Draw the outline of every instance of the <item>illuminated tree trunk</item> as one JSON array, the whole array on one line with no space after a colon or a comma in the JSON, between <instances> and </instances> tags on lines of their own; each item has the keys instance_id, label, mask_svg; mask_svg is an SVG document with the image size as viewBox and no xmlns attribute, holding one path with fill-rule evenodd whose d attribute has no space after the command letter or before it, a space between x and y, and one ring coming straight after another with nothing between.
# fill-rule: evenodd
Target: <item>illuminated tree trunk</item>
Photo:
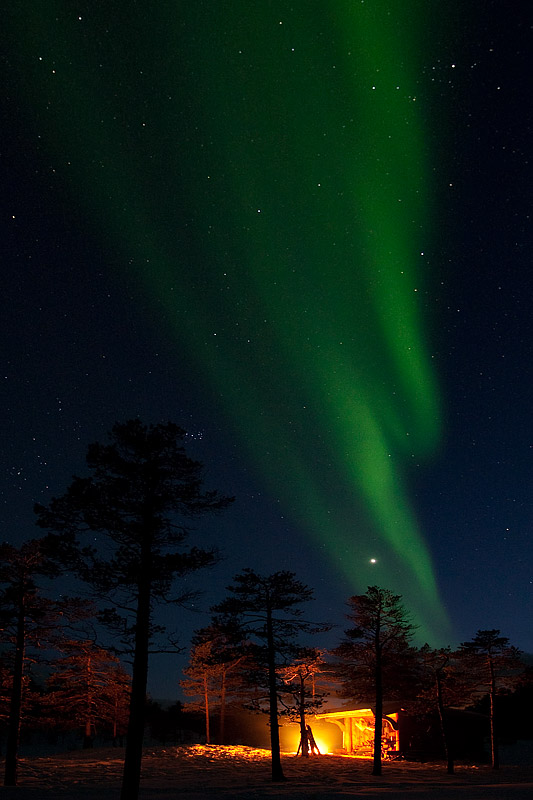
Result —
<instances>
[{"instance_id":1,"label":"illuminated tree trunk","mask_svg":"<svg viewBox=\"0 0 533 800\"><path fill-rule=\"evenodd\" d=\"M91 657L88 655L86 668L87 676L87 685L86 708L86 715L85 730L83 746L84 749L91 749L93 745L92 733L93 727L92 712L93 702L93 698L92 694L93 690L91 671Z\"/></svg>"},{"instance_id":2,"label":"illuminated tree trunk","mask_svg":"<svg viewBox=\"0 0 533 800\"><path fill-rule=\"evenodd\" d=\"M114 702L113 711L114 709L112 726L113 732L113 744L115 745L118 740L118 695L116 695L114 699Z\"/></svg>"},{"instance_id":3,"label":"illuminated tree trunk","mask_svg":"<svg viewBox=\"0 0 533 800\"><path fill-rule=\"evenodd\" d=\"M219 743L224 745L225 735L225 714L226 692L226 678L227 670L224 666L222 669L221 693L220 698L219 732Z\"/></svg>"},{"instance_id":4,"label":"illuminated tree trunk","mask_svg":"<svg viewBox=\"0 0 533 800\"><path fill-rule=\"evenodd\" d=\"M301 673L299 676L300 683L299 702L300 735L301 749L301 756L305 758L309 756L309 744L306 727L305 708L305 678Z\"/></svg>"},{"instance_id":5,"label":"illuminated tree trunk","mask_svg":"<svg viewBox=\"0 0 533 800\"><path fill-rule=\"evenodd\" d=\"M87 719L85 725L85 729L83 745L83 749L91 749L93 745L93 740L92 733L93 727L90 719Z\"/></svg>"},{"instance_id":6,"label":"illuminated tree trunk","mask_svg":"<svg viewBox=\"0 0 533 800\"><path fill-rule=\"evenodd\" d=\"M16 786L18 775L18 752L20 732L23 680L24 659L26 630L25 623L25 608L23 594L23 588L21 588L21 595L19 603L16 636L16 644L13 677L6 748L4 786Z\"/></svg>"},{"instance_id":7,"label":"illuminated tree trunk","mask_svg":"<svg viewBox=\"0 0 533 800\"><path fill-rule=\"evenodd\" d=\"M206 743L210 745L210 737L209 698L208 674L206 669L203 676L204 688L204 697L205 717L206 739Z\"/></svg>"},{"instance_id":8,"label":"illuminated tree trunk","mask_svg":"<svg viewBox=\"0 0 533 800\"><path fill-rule=\"evenodd\" d=\"M373 768L372 774L379 777L382 773L382 759L381 752L382 730L383 706L382 667L382 658L381 646L379 643L379 627L378 625L376 635L375 666L375 720L374 743Z\"/></svg>"},{"instance_id":9,"label":"illuminated tree trunk","mask_svg":"<svg viewBox=\"0 0 533 800\"><path fill-rule=\"evenodd\" d=\"M219 726L219 743L224 745L225 739L225 727L226 705L228 682L228 675L230 671L236 668L238 664L242 661L242 657L240 657L227 664L221 664L221 682L220 703ZM230 692L231 690L231 681L230 683Z\"/></svg>"}]
</instances>

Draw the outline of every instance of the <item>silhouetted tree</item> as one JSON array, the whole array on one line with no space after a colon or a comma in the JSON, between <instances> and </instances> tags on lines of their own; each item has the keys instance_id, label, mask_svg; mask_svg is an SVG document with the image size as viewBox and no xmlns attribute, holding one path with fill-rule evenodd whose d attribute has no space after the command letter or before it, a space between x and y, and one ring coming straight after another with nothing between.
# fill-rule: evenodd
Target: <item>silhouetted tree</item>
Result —
<instances>
[{"instance_id":1,"label":"silhouetted tree","mask_svg":"<svg viewBox=\"0 0 533 800\"><path fill-rule=\"evenodd\" d=\"M146 706L146 718L147 724L150 729L151 737L165 744L169 741L175 742L182 741L183 733L183 704L179 701L168 707L164 708L159 703L148 696Z\"/></svg>"},{"instance_id":2,"label":"silhouetted tree","mask_svg":"<svg viewBox=\"0 0 533 800\"><path fill-rule=\"evenodd\" d=\"M56 568L43 553L41 540L34 539L17 548L7 543L0 544L0 614L2 625L2 641L12 649L12 674L7 735L4 785L13 786L17 784L18 770L18 753L28 645L50 645L58 623L59 606L43 596L37 583L39 577L56 575Z\"/></svg>"},{"instance_id":3,"label":"silhouetted tree","mask_svg":"<svg viewBox=\"0 0 533 800\"><path fill-rule=\"evenodd\" d=\"M502 696L498 698L498 730L499 734L511 739L531 739L531 726L530 721L533 716L533 667L526 665L526 659L531 658L524 654L524 670L518 681L517 685L513 692Z\"/></svg>"},{"instance_id":4,"label":"silhouetted tree","mask_svg":"<svg viewBox=\"0 0 533 800\"><path fill-rule=\"evenodd\" d=\"M410 708L421 714L437 712L447 765L447 773L454 774L454 761L453 748L447 711L452 706L463 705L468 698L468 692L466 687L464 672L460 669L456 655L448 648L433 649L426 643L419 651L420 667L416 698Z\"/></svg>"},{"instance_id":5,"label":"silhouetted tree","mask_svg":"<svg viewBox=\"0 0 533 800\"><path fill-rule=\"evenodd\" d=\"M302 611L299 606L312 598L313 591L295 578L294 572L282 571L266 576L260 575L249 568L235 576L233 585L228 587L229 595L225 601L212 609L215 614L215 624L227 632L228 638L238 644L242 652L250 654L257 666L252 678L255 685L266 688L270 729L272 768L272 781L284 781L280 755L278 716L278 670L297 656L299 649L297 637L304 633L313 633L325 630L326 626L318 626L302 619Z\"/></svg>"},{"instance_id":6,"label":"silhouetted tree","mask_svg":"<svg viewBox=\"0 0 533 800\"><path fill-rule=\"evenodd\" d=\"M460 649L465 669L470 677L471 693L473 697L488 693L490 704L491 760L493 769L499 769L499 755L495 708L497 693L502 690L513 688L518 682L524 670L519 649L509 644L509 638L501 636L499 628L489 630L478 630L472 640L461 644Z\"/></svg>"},{"instance_id":7,"label":"silhouetted tree","mask_svg":"<svg viewBox=\"0 0 533 800\"><path fill-rule=\"evenodd\" d=\"M416 664L414 649L409 645L415 628L401 602L401 597L388 590L371 585L364 595L353 596L347 601L351 611L346 615L355 627L345 630L345 638L333 652L337 658L344 685L343 693L355 700L369 702L370 696L374 698L375 727L374 740L373 775L381 775L382 767L381 742L384 692L390 700L405 693L412 682L411 677Z\"/></svg>"},{"instance_id":8,"label":"silhouetted tree","mask_svg":"<svg viewBox=\"0 0 533 800\"><path fill-rule=\"evenodd\" d=\"M7 728L9 716L9 711L11 702L13 677L12 671L8 656L5 652L0 651L0 752L2 755L4 749L3 745L7 732Z\"/></svg>"},{"instance_id":9,"label":"silhouetted tree","mask_svg":"<svg viewBox=\"0 0 533 800\"><path fill-rule=\"evenodd\" d=\"M172 593L175 579L216 563L217 557L213 550L184 546L190 530L184 521L224 510L233 499L203 489L203 466L187 456L183 444L185 431L172 423L145 426L139 419L114 424L108 444L94 443L88 447L87 464L92 476L87 478L76 477L62 497L53 499L47 507L35 506L39 525L53 532L50 538L56 556L93 587L96 596L113 604L107 615L107 622L123 624L123 630L133 636L133 664L130 709L121 800L134 800L138 797L141 766L149 648L154 631L153 610L155 602L183 603L191 592ZM82 534L92 534L87 545L81 542Z\"/></svg>"}]
</instances>

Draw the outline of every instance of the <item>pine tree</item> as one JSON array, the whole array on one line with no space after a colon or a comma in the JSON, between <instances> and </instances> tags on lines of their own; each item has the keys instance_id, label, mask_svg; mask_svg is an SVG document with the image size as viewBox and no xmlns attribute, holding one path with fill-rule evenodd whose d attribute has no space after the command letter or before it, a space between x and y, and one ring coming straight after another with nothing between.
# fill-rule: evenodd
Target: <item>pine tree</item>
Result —
<instances>
[{"instance_id":1,"label":"pine tree","mask_svg":"<svg viewBox=\"0 0 533 800\"><path fill-rule=\"evenodd\" d=\"M118 664L110 669L111 679L107 686L106 695L109 711L107 720L110 726L112 735L113 745L116 746L121 742L126 733L129 719L129 701L131 690L131 676L123 670L124 669Z\"/></svg>"},{"instance_id":2,"label":"pine tree","mask_svg":"<svg viewBox=\"0 0 533 800\"><path fill-rule=\"evenodd\" d=\"M2 624L2 638L11 657L11 679L4 782L4 786L16 786L18 777L18 754L21 722L24 700L24 689L27 684L28 648L37 648L52 644L60 623L61 606L44 597L38 585L39 578L54 576L57 570L44 554L41 540L34 539L25 543L18 549L7 543L0 545L0 613Z\"/></svg>"},{"instance_id":3,"label":"pine tree","mask_svg":"<svg viewBox=\"0 0 533 800\"><path fill-rule=\"evenodd\" d=\"M147 426L137 419L114 425L107 444L94 443L88 447L87 464L92 474L87 478L76 477L63 496L52 500L48 507L37 505L38 524L52 532L50 542L55 556L92 587L96 597L111 603L106 619L132 636L133 664L130 709L121 800L136 800L139 792L149 651L154 632L153 610L156 603L182 603L191 593L187 591L172 593L175 579L216 563L217 555L213 550L185 546L189 530L186 521L226 509L233 499L203 489L203 466L187 456L183 444L185 431L172 423ZM88 544L82 542L83 534L91 534Z\"/></svg>"},{"instance_id":4,"label":"pine tree","mask_svg":"<svg viewBox=\"0 0 533 800\"><path fill-rule=\"evenodd\" d=\"M345 631L345 638L333 652L337 659L344 686L344 694L354 700L367 702L373 696L375 720L373 775L381 775L382 767L381 745L382 735L383 700L385 695L389 700L401 696L409 688L411 671L415 668L415 652L409 645L415 629L409 620L408 615L401 602L401 596L372 585L364 595L353 596L347 601L351 611L346 616L355 626Z\"/></svg>"},{"instance_id":5,"label":"pine tree","mask_svg":"<svg viewBox=\"0 0 533 800\"><path fill-rule=\"evenodd\" d=\"M426 643L418 652L420 668L416 698L410 708L422 715L437 712L447 766L448 774L454 774L454 766L453 743L451 737L447 711L450 707L464 705L468 695L463 672L459 666L457 656L448 648L433 649Z\"/></svg>"},{"instance_id":6,"label":"pine tree","mask_svg":"<svg viewBox=\"0 0 533 800\"><path fill-rule=\"evenodd\" d=\"M186 696L197 698L187 704L187 708L192 710L199 709L204 713L206 743L211 744L210 718L212 703L212 698L218 698L220 690L221 668L219 664L213 662L212 655L212 646L208 641L192 647L188 666L183 670L185 678L180 681L180 685Z\"/></svg>"},{"instance_id":7,"label":"pine tree","mask_svg":"<svg viewBox=\"0 0 533 800\"><path fill-rule=\"evenodd\" d=\"M499 769L499 756L496 715L496 698L499 691L513 688L518 682L524 670L520 652L517 648L509 644L509 638L501 636L500 629L478 630L472 640L461 644L460 651L463 661L464 667L470 676L471 693L473 697L488 693L490 704L490 718L491 760L493 769Z\"/></svg>"},{"instance_id":8,"label":"pine tree","mask_svg":"<svg viewBox=\"0 0 533 800\"><path fill-rule=\"evenodd\" d=\"M186 671L187 679L190 683L190 692L186 692L189 696L198 695L194 688L195 680L205 691L205 684L202 677L206 669L211 677L210 683L211 689L208 701L211 709L218 708L218 742L222 745L225 741L225 718L228 704L244 704L249 697L250 691L248 680L249 673L254 667L250 654L238 651L224 632L213 622L208 626L197 631L193 638L190 665L191 671ZM205 710L205 698L201 707Z\"/></svg>"},{"instance_id":9,"label":"pine tree","mask_svg":"<svg viewBox=\"0 0 533 800\"><path fill-rule=\"evenodd\" d=\"M300 743L298 751L303 758L308 757L310 744L307 729L306 716L319 710L327 693L317 688L316 683L317 677L322 675L325 667L323 652L315 648L303 648L293 663L280 669L281 678L286 685L290 700L281 699L290 718L298 721L300 729Z\"/></svg>"},{"instance_id":10,"label":"pine tree","mask_svg":"<svg viewBox=\"0 0 533 800\"><path fill-rule=\"evenodd\" d=\"M61 649L63 654L52 663L52 672L47 681L46 705L52 710L56 724L60 724L67 729L81 729L83 733L83 748L91 747L98 727L111 730L115 741L128 716L128 702L131 685L131 679L120 665L118 658L108 651L95 645L93 640L71 640L63 643Z\"/></svg>"},{"instance_id":11,"label":"pine tree","mask_svg":"<svg viewBox=\"0 0 533 800\"><path fill-rule=\"evenodd\" d=\"M257 667L250 677L257 686L266 690L266 696L270 727L272 770L272 781L284 781L284 776L281 764L278 719L279 670L299 653L298 636L304 633L315 633L325 630L327 626L319 626L303 620L300 605L310 600L313 594L312 590L297 580L293 572L281 571L265 577L250 569L246 569L234 577L234 584L227 588L230 594L226 600L213 608L216 626L226 631L229 640L235 642L236 649L251 656ZM258 708L262 706L260 699L257 704Z\"/></svg>"}]
</instances>

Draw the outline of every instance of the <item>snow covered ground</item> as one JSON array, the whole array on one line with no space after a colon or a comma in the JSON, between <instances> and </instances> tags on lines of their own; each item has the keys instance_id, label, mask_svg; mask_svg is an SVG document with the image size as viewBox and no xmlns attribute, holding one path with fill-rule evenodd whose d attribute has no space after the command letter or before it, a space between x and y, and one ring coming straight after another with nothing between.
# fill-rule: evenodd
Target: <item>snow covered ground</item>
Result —
<instances>
[{"instance_id":1,"label":"snow covered ground","mask_svg":"<svg viewBox=\"0 0 533 800\"><path fill-rule=\"evenodd\" d=\"M270 753L250 747L197 746L148 748L145 752L140 797L144 800L198 800L216 798L242 800L279 800L331 800L351 797L392 800L523 800L533 798L533 766L504 767L496 773L486 766L480 767L459 765L455 775L448 777L442 764L418 764L407 762L384 763L382 777L372 777L370 760L332 755L323 755L301 760L290 753L282 757L283 768L288 781L274 785L270 779ZM0 798L24 800L119 800L123 752L114 748L20 759L19 787L0 789Z\"/></svg>"}]
</instances>

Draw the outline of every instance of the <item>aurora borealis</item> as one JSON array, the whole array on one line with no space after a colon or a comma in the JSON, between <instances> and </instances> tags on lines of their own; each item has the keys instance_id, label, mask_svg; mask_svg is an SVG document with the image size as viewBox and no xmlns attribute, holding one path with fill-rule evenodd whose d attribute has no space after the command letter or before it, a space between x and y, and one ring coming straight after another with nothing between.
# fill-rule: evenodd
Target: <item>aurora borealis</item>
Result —
<instances>
[{"instance_id":1,"label":"aurora borealis","mask_svg":"<svg viewBox=\"0 0 533 800\"><path fill-rule=\"evenodd\" d=\"M67 207L65 224L101 256L102 271L134 301L132 355L143 340L161 342L169 364L162 395L180 399L159 403L144 389L141 401L125 383L121 365L105 376L125 402L100 401L111 420L121 418L123 407L148 419L152 400L162 415L186 426L178 409L197 408L193 424L205 430L214 419L247 468L247 478L283 512L283 526L297 538L302 564L320 563L352 595L375 583L401 593L416 620L421 640L447 644L453 632L434 561L441 535L425 529L416 495L446 451L449 420L442 356L443 280L450 261L448 192L454 181L455 78L466 67L461 50L474 13L415 0L398 4L383 0L283 3L210 2L114 5L113 9L81 2L72 6L39 1L29 18L12 8L8 24L12 44L8 61L12 80L11 105L47 192ZM260 509L249 512L258 530L236 531L234 549L244 537L262 541L256 557L283 549L284 531L261 530ZM79 410L71 409L77 431L89 429ZM13 210L14 224L25 226L23 206ZM185 385L194 386L190 400L179 396ZM83 384L75 369L65 383ZM298 562L278 565L299 572Z\"/></svg>"}]
</instances>

